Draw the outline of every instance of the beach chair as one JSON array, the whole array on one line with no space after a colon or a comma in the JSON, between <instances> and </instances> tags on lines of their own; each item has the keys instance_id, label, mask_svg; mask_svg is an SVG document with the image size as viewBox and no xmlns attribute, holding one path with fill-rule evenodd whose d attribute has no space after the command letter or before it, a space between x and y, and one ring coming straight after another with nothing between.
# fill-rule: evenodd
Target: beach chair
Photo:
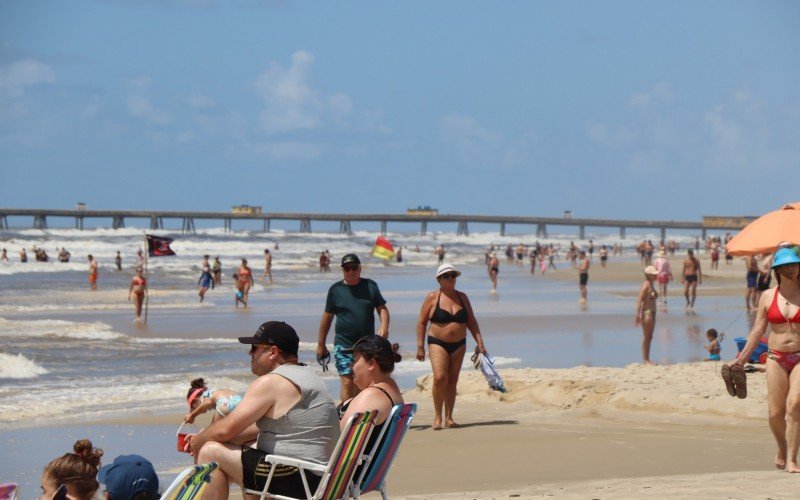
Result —
<instances>
[{"instance_id":1,"label":"beach chair","mask_svg":"<svg viewBox=\"0 0 800 500\"><path fill-rule=\"evenodd\" d=\"M350 493L352 497L358 499L363 494L378 490L384 500L388 499L386 491L386 479L391 466L406 432L417 410L417 403L396 404L392 409L385 423L380 432L372 450L368 450L364 457L364 463L360 475L351 485Z\"/></svg>"},{"instance_id":2,"label":"beach chair","mask_svg":"<svg viewBox=\"0 0 800 500\"><path fill-rule=\"evenodd\" d=\"M160 498L163 500L190 500L201 497L203 491L207 485L211 480L211 474L219 467L215 461L210 463L197 465L188 468L182 471L162 494Z\"/></svg>"},{"instance_id":3,"label":"beach chair","mask_svg":"<svg viewBox=\"0 0 800 500\"><path fill-rule=\"evenodd\" d=\"M263 500L269 495L270 498L290 500L294 498L271 493L267 493L275 471L275 466L279 464L296 467L300 469L307 500L337 500L343 498L347 495L355 470L361 459L370 435L373 429L377 411L355 412L348 420L335 446L329 462L323 465L310 462L305 460L276 455L267 455L266 459L272 466L263 491L258 491L243 489L246 494L257 494ZM307 471L322 472L322 478L315 492L311 493L306 477Z\"/></svg>"},{"instance_id":4,"label":"beach chair","mask_svg":"<svg viewBox=\"0 0 800 500\"><path fill-rule=\"evenodd\" d=\"M18 496L18 485L15 483L0 483L0 500L17 500Z\"/></svg>"}]
</instances>

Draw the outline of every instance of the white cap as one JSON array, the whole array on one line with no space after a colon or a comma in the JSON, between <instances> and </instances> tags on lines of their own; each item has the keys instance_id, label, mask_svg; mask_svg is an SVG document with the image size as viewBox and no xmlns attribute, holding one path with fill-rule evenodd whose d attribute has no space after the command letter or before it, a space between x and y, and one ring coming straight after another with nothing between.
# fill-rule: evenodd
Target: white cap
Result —
<instances>
[{"instance_id":1,"label":"white cap","mask_svg":"<svg viewBox=\"0 0 800 500\"><path fill-rule=\"evenodd\" d=\"M644 273L647 275L657 275L658 273L658 271L654 266L650 265L652 266L648 266L644 269Z\"/></svg>"},{"instance_id":2,"label":"white cap","mask_svg":"<svg viewBox=\"0 0 800 500\"><path fill-rule=\"evenodd\" d=\"M455 267L450 264L443 264L438 267L435 277L437 278L444 274L451 272L455 272L456 276L460 276L461 272L456 269Z\"/></svg>"}]
</instances>

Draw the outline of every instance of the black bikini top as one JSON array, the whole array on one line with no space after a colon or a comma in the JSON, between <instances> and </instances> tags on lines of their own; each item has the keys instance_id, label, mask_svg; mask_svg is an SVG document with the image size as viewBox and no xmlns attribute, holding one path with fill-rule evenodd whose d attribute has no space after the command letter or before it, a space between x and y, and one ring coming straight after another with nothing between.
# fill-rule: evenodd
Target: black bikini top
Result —
<instances>
[{"instance_id":1,"label":"black bikini top","mask_svg":"<svg viewBox=\"0 0 800 500\"><path fill-rule=\"evenodd\" d=\"M452 322L463 324L467 323L468 317L468 313L460 296L458 293L458 298L462 308L454 314L442 309L440 306L441 290L437 299L437 300L437 305L432 316L431 316L430 321L434 323L454 323Z\"/></svg>"},{"instance_id":2,"label":"black bikini top","mask_svg":"<svg viewBox=\"0 0 800 500\"><path fill-rule=\"evenodd\" d=\"M345 414L348 408L350 403L352 402L353 398L351 398L339 404L336 409L338 414L338 418L340 421ZM387 391L381 387L377 386L370 386L379 390L385 394L390 401L392 406L394 406L394 401Z\"/></svg>"}]
</instances>

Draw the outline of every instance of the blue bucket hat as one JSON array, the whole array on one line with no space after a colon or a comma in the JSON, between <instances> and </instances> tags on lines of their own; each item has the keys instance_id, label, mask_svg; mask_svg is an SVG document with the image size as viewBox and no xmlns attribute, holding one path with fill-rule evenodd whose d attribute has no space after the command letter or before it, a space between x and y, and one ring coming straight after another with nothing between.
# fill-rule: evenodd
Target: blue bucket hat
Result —
<instances>
[{"instance_id":1,"label":"blue bucket hat","mask_svg":"<svg viewBox=\"0 0 800 500\"><path fill-rule=\"evenodd\" d=\"M777 251L773 259L772 268L773 269L780 266L789 264L800 263L800 257L797 252L796 247L790 248L782 248Z\"/></svg>"},{"instance_id":2,"label":"blue bucket hat","mask_svg":"<svg viewBox=\"0 0 800 500\"><path fill-rule=\"evenodd\" d=\"M113 463L102 467L98 475L98 481L105 484L107 493L112 500L128 499L141 492L150 492L150 498L154 499L158 497L158 491L159 483L157 475L151 462L139 455L121 455L116 458Z\"/></svg>"}]
</instances>

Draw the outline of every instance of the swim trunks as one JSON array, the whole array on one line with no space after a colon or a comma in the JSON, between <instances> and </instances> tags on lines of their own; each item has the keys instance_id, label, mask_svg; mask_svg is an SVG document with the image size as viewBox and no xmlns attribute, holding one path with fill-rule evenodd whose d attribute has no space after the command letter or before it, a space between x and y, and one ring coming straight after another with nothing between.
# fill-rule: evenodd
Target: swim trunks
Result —
<instances>
[{"instance_id":1,"label":"swim trunks","mask_svg":"<svg viewBox=\"0 0 800 500\"><path fill-rule=\"evenodd\" d=\"M588 277L589 277L588 273L579 273L579 285L584 286L586 286L588 282Z\"/></svg>"},{"instance_id":2,"label":"swim trunks","mask_svg":"<svg viewBox=\"0 0 800 500\"><path fill-rule=\"evenodd\" d=\"M721 359L721 358L720 354L709 354L708 360L720 361Z\"/></svg>"},{"instance_id":3,"label":"swim trunks","mask_svg":"<svg viewBox=\"0 0 800 500\"><path fill-rule=\"evenodd\" d=\"M756 288L757 284L757 280L759 273L756 271L748 271L746 275L746 280L748 289L749 288Z\"/></svg>"},{"instance_id":4,"label":"swim trunks","mask_svg":"<svg viewBox=\"0 0 800 500\"><path fill-rule=\"evenodd\" d=\"M697 275L695 274L691 274L693 275L685 275L685 281L688 283L692 283L697 281Z\"/></svg>"},{"instance_id":5,"label":"swim trunks","mask_svg":"<svg viewBox=\"0 0 800 500\"><path fill-rule=\"evenodd\" d=\"M352 367L354 359L352 351L345 347L340 345L334 345L334 361L337 371L340 376L353 374ZM347 350L350 352L342 352Z\"/></svg>"}]
</instances>

